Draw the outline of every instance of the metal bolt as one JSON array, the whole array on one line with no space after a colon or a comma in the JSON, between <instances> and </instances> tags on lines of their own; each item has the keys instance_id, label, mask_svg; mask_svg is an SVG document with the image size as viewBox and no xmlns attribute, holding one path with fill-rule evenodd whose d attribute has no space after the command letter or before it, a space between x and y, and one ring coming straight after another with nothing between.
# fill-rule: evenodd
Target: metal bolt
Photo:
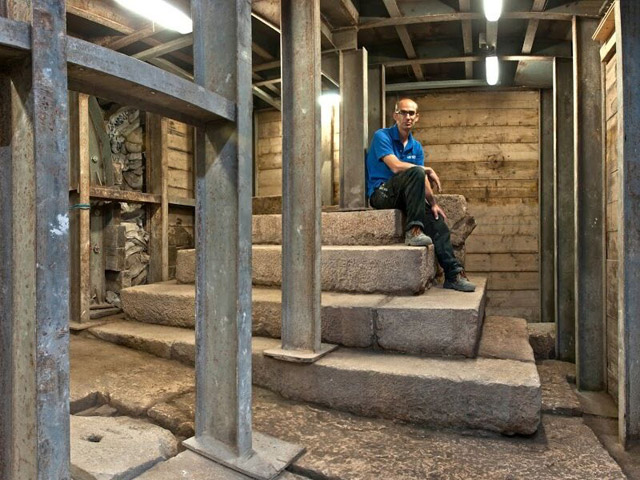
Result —
<instances>
[{"instance_id":1,"label":"metal bolt","mask_svg":"<svg viewBox=\"0 0 640 480\"><path fill-rule=\"evenodd\" d=\"M100 250L100 246L97 244L96 243L93 247L93 251L95 254L99 254L101 249Z\"/></svg>"},{"instance_id":2,"label":"metal bolt","mask_svg":"<svg viewBox=\"0 0 640 480\"><path fill-rule=\"evenodd\" d=\"M91 160L93 163L97 163L98 161L98 157L96 155L92 155L94 156L91 156Z\"/></svg>"}]
</instances>

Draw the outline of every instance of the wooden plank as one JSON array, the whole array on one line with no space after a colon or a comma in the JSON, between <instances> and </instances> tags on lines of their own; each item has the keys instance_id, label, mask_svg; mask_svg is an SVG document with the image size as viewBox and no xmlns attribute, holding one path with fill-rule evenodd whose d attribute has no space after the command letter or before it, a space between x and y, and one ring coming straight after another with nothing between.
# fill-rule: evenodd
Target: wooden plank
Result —
<instances>
[{"instance_id":1,"label":"wooden plank","mask_svg":"<svg viewBox=\"0 0 640 480\"><path fill-rule=\"evenodd\" d=\"M142 203L161 203L161 195L132 191L113 189L115 188L91 186L90 191L90 195L92 198L96 198L108 200L129 202Z\"/></svg>"},{"instance_id":2,"label":"wooden plank","mask_svg":"<svg viewBox=\"0 0 640 480\"><path fill-rule=\"evenodd\" d=\"M167 150L168 164L169 168L191 172L194 170L193 161L193 154L181 151L174 150L168 148ZM169 134L168 139L172 138Z\"/></svg>"},{"instance_id":3,"label":"wooden plank","mask_svg":"<svg viewBox=\"0 0 640 480\"><path fill-rule=\"evenodd\" d=\"M160 196L161 204L149 207L149 259L148 282L152 283L169 280L169 264L168 260L169 250L168 240L169 234L168 176L169 153L167 145L168 129L168 121L157 115L147 113L146 120L147 170L147 182L149 192Z\"/></svg>"},{"instance_id":4,"label":"wooden plank","mask_svg":"<svg viewBox=\"0 0 640 480\"><path fill-rule=\"evenodd\" d=\"M164 28L154 23L150 23L145 27L127 35L122 36L118 38L108 40L103 42L96 42L103 46L117 51L139 41L146 39L155 34L165 30Z\"/></svg>"},{"instance_id":5,"label":"wooden plank","mask_svg":"<svg viewBox=\"0 0 640 480\"><path fill-rule=\"evenodd\" d=\"M473 272L538 272L538 255L529 253L518 254L514 253L484 253L482 254L468 254L466 257L466 267L468 271Z\"/></svg>"},{"instance_id":6,"label":"wooden plank","mask_svg":"<svg viewBox=\"0 0 640 480\"><path fill-rule=\"evenodd\" d=\"M488 280L488 285L491 290L506 290L510 291L525 290L536 290L539 286L539 276L538 272L489 272L487 276Z\"/></svg>"},{"instance_id":7,"label":"wooden plank","mask_svg":"<svg viewBox=\"0 0 640 480\"><path fill-rule=\"evenodd\" d=\"M173 206L182 206L195 207L195 199L193 198L188 198L181 196L172 196L173 192L169 192L169 204Z\"/></svg>"},{"instance_id":8,"label":"wooden plank","mask_svg":"<svg viewBox=\"0 0 640 480\"><path fill-rule=\"evenodd\" d=\"M612 4L598 26L592 38L593 40L598 42L603 43L607 42L610 37L615 37L614 33L615 31L615 9L613 4Z\"/></svg>"},{"instance_id":9,"label":"wooden plank","mask_svg":"<svg viewBox=\"0 0 640 480\"><path fill-rule=\"evenodd\" d=\"M181 135L170 133L168 135L168 148L173 150L177 150L182 152L193 153L193 129L186 135ZM190 168L191 171L194 168Z\"/></svg>"},{"instance_id":10,"label":"wooden plank","mask_svg":"<svg viewBox=\"0 0 640 480\"><path fill-rule=\"evenodd\" d=\"M194 191L189 189L176 187L169 185L168 190L169 201L171 204L182 205L190 205L195 206L194 197Z\"/></svg>"},{"instance_id":11,"label":"wooden plank","mask_svg":"<svg viewBox=\"0 0 640 480\"><path fill-rule=\"evenodd\" d=\"M423 147L427 163L438 162L444 163L449 162L475 162L486 161L492 163L499 163L507 161L538 161L539 155L539 145L534 143L517 143L505 144L501 143L485 144L464 144L432 145L426 142L424 142Z\"/></svg>"},{"instance_id":12,"label":"wooden plank","mask_svg":"<svg viewBox=\"0 0 640 480\"><path fill-rule=\"evenodd\" d=\"M516 236L506 235L478 235L474 233L466 240L466 250L467 254L476 253L499 253L503 252L518 253L538 253L538 235L520 235Z\"/></svg>"},{"instance_id":13,"label":"wooden plank","mask_svg":"<svg viewBox=\"0 0 640 480\"><path fill-rule=\"evenodd\" d=\"M91 288L90 269L91 246L90 241L90 209L80 208L78 212L79 269L79 310L76 314L75 320L81 323L88 322L90 318ZM78 203L84 205L90 205L90 167L89 134L90 123L89 116L89 97L84 94L79 94L78 99L79 154L78 163L79 170L78 197Z\"/></svg>"},{"instance_id":14,"label":"wooden plank","mask_svg":"<svg viewBox=\"0 0 640 480\"><path fill-rule=\"evenodd\" d=\"M416 99L420 112L431 111L470 109L519 109L538 108L538 93L533 91L499 91L495 92L470 92L427 94Z\"/></svg>"},{"instance_id":15,"label":"wooden plank","mask_svg":"<svg viewBox=\"0 0 640 480\"><path fill-rule=\"evenodd\" d=\"M434 169L442 178L443 188L446 188L446 184L450 181L473 179L494 179L529 180L537 178L538 174L538 161L485 161L443 162L431 161L427 164Z\"/></svg>"},{"instance_id":16,"label":"wooden plank","mask_svg":"<svg viewBox=\"0 0 640 480\"><path fill-rule=\"evenodd\" d=\"M492 307L527 307L534 308L539 307L539 292L537 289L517 291L507 290L493 290L492 288L488 304Z\"/></svg>"},{"instance_id":17,"label":"wooden plank","mask_svg":"<svg viewBox=\"0 0 640 480\"><path fill-rule=\"evenodd\" d=\"M488 143L537 143L539 134L537 126L522 126L499 129L493 127L487 126L453 127L436 127L425 129L418 127L414 128L414 136L420 141L431 145L438 144L465 144Z\"/></svg>"},{"instance_id":18,"label":"wooden plank","mask_svg":"<svg viewBox=\"0 0 640 480\"><path fill-rule=\"evenodd\" d=\"M193 182L193 176L191 172L179 169L169 168L168 171L168 186L180 188L192 192L190 196L193 196L194 183Z\"/></svg>"},{"instance_id":19,"label":"wooden plank","mask_svg":"<svg viewBox=\"0 0 640 480\"><path fill-rule=\"evenodd\" d=\"M600 58L602 62L606 62L615 54L616 48L616 39L615 35L611 36L601 48L600 51Z\"/></svg>"},{"instance_id":20,"label":"wooden plank","mask_svg":"<svg viewBox=\"0 0 640 480\"><path fill-rule=\"evenodd\" d=\"M539 118L539 109L535 108L507 109L495 108L473 109L462 108L458 109L450 109L439 111L430 111L428 115L421 116L415 128L442 127L481 126L537 126Z\"/></svg>"},{"instance_id":21,"label":"wooden plank","mask_svg":"<svg viewBox=\"0 0 640 480\"><path fill-rule=\"evenodd\" d=\"M278 153L279 154L264 154L259 156L258 161L258 167L261 171L275 169L282 169L282 155Z\"/></svg>"},{"instance_id":22,"label":"wooden plank","mask_svg":"<svg viewBox=\"0 0 640 480\"><path fill-rule=\"evenodd\" d=\"M188 34L175 39L137 53L131 56L134 58L144 61L150 60L150 59L162 56L175 51L193 45L193 34Z\"/></svg>"}]
</instances>

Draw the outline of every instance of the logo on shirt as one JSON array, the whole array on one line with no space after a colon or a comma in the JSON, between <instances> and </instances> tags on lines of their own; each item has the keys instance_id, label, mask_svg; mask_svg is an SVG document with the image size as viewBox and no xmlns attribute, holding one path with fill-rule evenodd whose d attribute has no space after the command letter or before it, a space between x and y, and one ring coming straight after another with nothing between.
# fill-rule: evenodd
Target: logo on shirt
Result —
<instances>
[{"instance_id":1,"label":"logo on shirt","mask_svg":"<svg viewBox=\"0 0 640 480\"><path fill-rule=\"evenodd\" d=\"M415 155L408 155L406 156L407 160L415 160L417 156Z\"/></svg>"}]
</instances>

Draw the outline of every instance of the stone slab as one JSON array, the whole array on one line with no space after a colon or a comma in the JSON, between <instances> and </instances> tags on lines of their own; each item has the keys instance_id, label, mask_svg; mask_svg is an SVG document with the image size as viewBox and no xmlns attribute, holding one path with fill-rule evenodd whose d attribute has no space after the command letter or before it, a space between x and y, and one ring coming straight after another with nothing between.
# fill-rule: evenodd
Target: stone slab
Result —
<instances>
[{"instance_id":1,"label":"stone slab","mask_svg":"<svg viewBox=\"0 0 640 480\"><path fill-rule=\"evenodd\" d=\"M322 225L322 245L383 245L404 243L404 219L401 210L372 210L325 212L321 213ZM253 221L252 244L282 244L282 215L253 215Z\"/></svg>"},{"instance_id":2,"label":"stone slab","mask_svg":"<svg viewBox=\"0 0 640 480\"><path fill-rule=\"evenodd\" d=\"M433 246L427 248L394 245L390 246L322 246L321 287L323 291L330 291L360 293L379 293L397 295L412 295L424 292L436 274L436 264ZM280 286L282 277L281 247L274 245L254 245L253 249L252 266L252 276L254 285L267 286ZM176 263L176 280L180 283L194 283L195 275L195 249L178 251Z\"/></svg>"},{"instance_id":3,"label":"stone slab","mask_svg":"<svg viewBox=\"0 0 640 480\"><path fill-rule=\"evenodd\" d=\"M195 288L193 284L181 284L174 281L124 288L120 292L123 311L131 318L141 321L158 324L193 328L195 324Z\"/></svg>"},{"instance_id":4,"label":"stone slab","mask_svg":"<svg viewBox=\"0 0 640 480\"><path fill-rule=\"evenodd\" d=\"M582 408L575 392L575 385L570 384L567 378L575 378L575 364L553 360L547 360L539 363L537 367L540 375L542 388L542 412L549 413L576 416L582 415Z\"/></svg>"},{"instance_id":5,"label":"stone slab","mask_svg":"<svg viewBox=\"0 0 640 480\"><path fill-rule=\"evenodd\" d=\"M278 195L279 196L268 196L252 197L252 211L254 215L267 214L282 214L282 196Z\"/></svg>"},{"instance_id":6,"label":"stone slab","mask_svg":"<svg viewBox=\"0 0 640 480\"><path fill-rule=\"evenodd\" d=\"M186 451L163 463L157 465L152 469L139 476L137 480L175 480L179 479L184 480L249 480L249 477L227 468L191 451ZM277 480L303 480L303 477L285 471Z\"/></svg>"},{"instance_id":7,"label":"stone slab","mask_svg":"<svg viewBox=\"0 0 640 480\"><path fill-rule=\"evenodd\" d=\"M376 334L380 348L421 355L454 355L468 357L475 357L484 312L486 287L486 277L474 277L477 287L475 292L465 293L438 287L431 288L423 295L412 297L396 297L377 309Z\"/></svg>"},{"instance_id":8,"label":"stone slab","mask_svg":"<svg viewBox=\"0 0 640 480\"><path fill-rule=\"evenodd\" d=\"M170 431L142 420L125 417L80 417L72 415L70 421L71 473L74 480L126 480L135 478L158 463L176 455L178 451L178 442Z\"/></svg>"},{"instance_id":9,"label":"stone slab","mask_svg":"<svg viewBox=\"0 0 640 480\"><path fill-rule=\"evenodd\" d=\"M484 358L489 358L508 359L529 362L535 362L533 351L528 338L527 321L521 318L497 316L487 316L485 319L478 351L478 356Z\"/></svg>"},{"instance_id":10,"label":"stone slab","mask_svg":"<svg viewBox=\"0 0 640 480\"><path fill-rule=\"evenodd\" d=\"M556 324L553 322L537 322L528 324L529 337L529 341L533 349L536 360L542 360L555 359L556 355L555 349L556 343Z\"/></svg>"},{"instance_id":11,"label":"stone slab","mask_svg":"<svg viewBox=\"0 0 640 480\"><path fill-rule=\"evenodd\" d=\"M73 336L70 345L70 407L72 413L85 410L93 406L106 403L115 408L122 414L138 417L144 415L150 407L181 394L195 390L194 370L184 365L98 340ZM140 372L153 372L153 375L144 375Z\"/></svg>"},{"instance_id":12,"label":"stone slab","mask_svg":"<svg viewBox=\"0 0 640 480\"><path fill-rule=\"evenodd\" d=\"M134 321L123 321L93 328L89 332L94 336L105 341L152 354L158 357L177 360L192 364L195 353L195 334L194 330L175 327L164 328L158 325Z\"/></svg>"},{"instance_id":13,"label":"stone slab","mask_svg":"<svg viewBox=\"0 0 640 480\"><path fill-rule=\"evenodd\" d=\"M265 357L262 351L279 346L278 340L253 337L253 382L289 398L316 403L366 416L383 417L438 426L474 428L500 432L530 434L536 431L540 417L540 380L534 364L509 360L479 359L450 359L422 358L360 350L342 348L310 365L300 365Z\"/></svg>"},{"instance_id":14,"label":"stone slab","mask_svg":"<svg viewBox=\"0 0 640 480\"><path fill-rule=\"evenodd\" d=\"M375 307L388 301L389 297L373 294L367 295L323 292L321 297L322 337L323 342L355 347L372 347L374 343L374 319ZM193 328L195 324L195 286L191 284L182 284L172 281L128 288L122 291L123 307L129 318L142 322L162 325ZM252 292L253 335L279 338L281 331L281 290L255 287ZM120 327L91 330L95 335L109 341L114 341L106 336ZM131 341L124 342L124 338L114 342L135 348ZM170 351L170 347L166 346L157 350L166 352ZM164 354L158 355L167 358L173 358Z\"/></svg>"}]
</instances>

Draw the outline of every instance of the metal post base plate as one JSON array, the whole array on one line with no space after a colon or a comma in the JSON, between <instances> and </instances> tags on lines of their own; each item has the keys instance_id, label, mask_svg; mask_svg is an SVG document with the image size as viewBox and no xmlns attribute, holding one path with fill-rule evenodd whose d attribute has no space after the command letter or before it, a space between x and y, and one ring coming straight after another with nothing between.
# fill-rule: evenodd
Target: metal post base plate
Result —
<instances>
[{"instance_id":1,"label":"metal post base plate","mask_svg":"<svg viewBox=\"0 0 640 480\"><path fill-rule=\"evenodd\" d=\"M279 348L269 349L264 351L263 354L267 356L281 360L298 363L313 363L338 347L337 345L322 343L320 348L318 351L306 350L295 350Z\"/></svg>"},{"instance_id":2,"label":"metal post base plate","mask_svg":"<svg viewBox=\"0 0 640 480\"><path fill-rule=\"evenodd\" d=\"M273 480L288 466L305 453L306 448L280 440L270 436L253 431L253 450L248 454L239 456L226 444L211 437L192 437L182 442L185 447L213 461L257 480Z\"/></svg>"}]
</instances>

